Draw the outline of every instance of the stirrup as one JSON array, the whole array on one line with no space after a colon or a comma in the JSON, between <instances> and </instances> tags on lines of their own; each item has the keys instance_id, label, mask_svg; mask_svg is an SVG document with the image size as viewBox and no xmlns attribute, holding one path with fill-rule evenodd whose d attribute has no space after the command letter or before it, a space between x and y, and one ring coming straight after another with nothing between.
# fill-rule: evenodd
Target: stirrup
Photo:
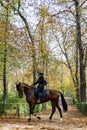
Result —
<instances>
[{"instance_id":1,"label":"stirrup","mask_svg":"<svg viewBox=\"0 0 87 130\"><path fill-rule=\"evenodd\" d=\"M40 99L37 99L37 103L40 103L41 102Z\"/></svg>"}]
</instances>

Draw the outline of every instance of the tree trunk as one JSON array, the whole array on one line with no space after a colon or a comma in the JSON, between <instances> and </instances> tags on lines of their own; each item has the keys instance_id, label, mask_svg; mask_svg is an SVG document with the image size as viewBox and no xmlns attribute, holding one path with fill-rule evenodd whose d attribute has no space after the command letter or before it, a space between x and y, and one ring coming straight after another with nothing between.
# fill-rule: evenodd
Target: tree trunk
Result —
<instances>
[{"instance_id":1,"label":"tree trunk","mask_svg":"<svg viewBox=\"0 0 87 130\"><path fill-rule=\"evenodd\" d=\"M6 17L6 21L5 34L5 41L4 54L4 62L3 75L3 89L4 87L3 93L3 97L4 107L3 112L6 113L6 109L7 95L7 80L6 75L7 75L6 71L7 63L7 46L8 32L8 11L9 7L9 3L8 1L7 6L6 12L7 11Z\"/></svg>"},{"instance_id":2,"label":"tree trunk","mask_svg":"<svg viewBox=\"0 0 87 130\"><path fill-rule=\"evenodd\" d=\"M79 61L79 58L78 53L79 55L78 50L78 46L76 42L76 47L75 60L75 65L76 63L75 68L76 66L75 73L75 77L76 81L75 85L76 89L76 98L79 103L80 99L79 88L79 63L78 65Z\"/></svg>"},{"instance_id":3,"label":"tree trunk","mask_svg":"<svg viewBox=\"0 0 87 130\"><path fill-rule=\"evenodd\" d=\"M33 66L33 83L37 82L36 81L36 74L37 70L36 65L37 67L36 62L36 55L34 43L33 42L33 46L34 46L32 50L32 54Z\"/></svg>"},{"instance_id":4,"label":"tree trunk","mask_svg":"<svg viewBox=\"0 0 87 130\"><path fill-rule=\"evenodd\" d=\"M80 101L82 102L86 101L86 83L85 70L85 66L83 60L84 62L84 53L82 45L81 34L80 18L80 12L79 1L77 0L73 0L75 4L76 16L76 36L77 40L76 38L76 43L78 47L79 51L79 61L80 63L79 67L80 65L79 71L80 69Z\"/></svg>"},{"instance_id":5,"label":"tree trunk","mask_svg":"<svg viewBox=\"0 0 87 130\"><path fill-rule=\"evenodd\" d=\"M35 50L34 39L30 31L30 29L28 23L26 19L21 13L18 9L18 13L19 15L22 19L24 23L28 33L29 37L31 41L32 47L32 59L33 65L32 63L33 71L33 83L35 83L36 79L36 70L37 72L36 68L37 64L36 66L36 54Z\"/></svg>"},{"instance_id":6,"label":"tree trunk","mask_svg":"<svg viewBox=\"0 0 87 130\"><path fill-rule=\"evenodd\" d=\"M6 81L7 83L6 78L6 69L7 63L6 65L7 61L6 54L7 56L6 52L7 54L6 45L8 43L5 43L4 58L4 62L3 75L3 85L4 89L3 96L3 100L4 104L6 104L7 98L7 84ZM4 111L5 111L5 110L4 109Z\"/></svg>"}]
</instances>

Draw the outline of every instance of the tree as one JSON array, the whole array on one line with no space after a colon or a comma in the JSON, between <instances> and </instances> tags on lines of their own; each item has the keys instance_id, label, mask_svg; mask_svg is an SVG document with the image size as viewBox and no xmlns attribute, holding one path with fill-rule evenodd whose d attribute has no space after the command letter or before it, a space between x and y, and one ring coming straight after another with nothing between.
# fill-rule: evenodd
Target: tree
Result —
<instances>
[{"instance_id":1,"label":"tree","mask_svg":"<svg viewBox=\"0 0 87 130\"><path fill-rule=\"evenodd\" d=\"M4 12L5 16L5 22L4 20L5 25L3 29L4 29L3 33L4 31L4 40L1 41L2 42L3 41L4 46L3 51L3 88L4 86L3 95L4 109L3 111L6 112L6 108L7 96L7 46L9 37L8 33L9 29L8 30L9 24L8 18L9 16L9 0L6 5L6 8L2 9L5 10L5 14Z\"/></svg>"},{"instance_id":2,"label":"tree","mask_svg":"<svg viewBox=\"0 0 87 130\"><path fill-rule=\"evenodd\" d=\"M79 60L80 64L79 62L80 66L80 69L79 67L80 71L80 99L81 97L80 101L82 102L86 101L86 81L85 68L84 59L84 55L83 44L81 38L81 19L80 21L81 16L80 11L81 13L80 4L79 6L79 1L77 0L73 0L75 4L76 16L76 43L79 50Z\"/></svg>"},{"instance_id":3,"label":"tree","mask_svg":"<svg viewBox=\"0 0 87 130\"><path fill-rule=\"evenodd\" d=\"M10 33L9 40L10 41L6 40L7 44L6 49L7 47L7 52L4 49L3 51L7 53L4 53L5 54L9 54L9 58L8 55L6 57L6 67L8 64L9 68L9 74L13 74L10 70L14 70L14 74L17 68L17 73L21 73L22 77L23 77L23 81L28 82L30 83L32 78L32 72L33 74L33 82L35 82L36 78L36 73L39 69L40 70L44 71L46 75L49 73L49 77L50 85L51 86L57 89L58 88L54 86L62 86L60 82L61 81L64 87L63 80L65 77L62 78L62 73L60 68L67 68L63 65L66 65L70 72L75 89L79 89L79 85L80 86L81 90L82 93L83 89L81 86L85 85L85 83L81 84L84 79L85 75L84 71L85 71L86 62L87 56L86 52L87 52L85 45L86 37L86 32L87 22L85 13L86 12L87 5L85 4L85 0L80 2L75 0L69 1L68 0L56 1L55 0L51 1L47 0L48 1L39 1L39 4L38 2L34 0L30 1L26 0L15 0L13 1L9 1L9 13L10 11L9 21L11 25L10 30L7 28L7 34L5 35L7 38L8 31ZM0 0L0 2L2 6L7 12L8 8L7 10L8 1L2 0ZM85 97L81 97L82 102ZM6 25L8 25L8 21L6 21ZM81 70L81 67L83 67L83 70ZM60 81L60 76L62 80ZM11 59L14 58L14 61ZM18 79L21 80L21 78ZM26 2L25 4L23 3ZM79 31L76 30L78 29Z\"/></svg>"},{"instance_id":4,"label":"tree","mask_svg":"<svg viewBox=\"0 0 87 130\"><path fill-rule=\"evenodd\" d=\"M56 16L56 18L60 18L58 20L59 23L58 23L61 29L57 28L60 29L57 31L61 32L60 31L62 32L62 38L64 39L60 41L59 39L58 35L59 34L60 36L60 33L59 33L57 34L55 31L57 41L62 52L62 53L65 57L67 61L67 66L70 70L73 82L74 82L76 88L79 89L79 83L80 85L80 93L81 101L85 101L86 99L86 79L85 81L86 77L85 74L84 57L84 51L83 47L84 43L82 43L81 23L83 21L79 20L81 19L81 15L82 7L86 1L82 2L80 6L79 4L80 2L78 0L74 0L75 6L75 10L74 10L73 6L73 1L62 1L62 3L58 3L62 5L61 6L65 4L66 4L65 8L62 11L62 9L57 13L51 16ZM71 52L68 52L67 44L71 49L73 46L73 50L75 47L75 53L74 57L75 61L75 67L74 76L73 74L72 61L71 63L70 55L67 55ZM73 34L75 42L72 38L72 37L67 37L68 35L68 30L70 30L69 34L70 36L70 32L74 34L74 30L73 32L72 28L74 29L76 27L76 32L75 37ZM70 39L71 38L71 39L70 43L69 44L68 39ZM67 23L64 26L63 22ZM80 76L80 84L79 81L79 74ZM61 46L61 43L63 40L63 44ZM64 21L59 21L63 19L64 19ZM72 43L74 43L75 43L76 40L76 45ZM72 40L73 42L71 43ZM69 2L69 6L68 4ZM76 11L76 15L75 13ZM75 25L76 22L76 26ZM61 42L59 43L59 41Z\"/></svg>"}]
</instances>

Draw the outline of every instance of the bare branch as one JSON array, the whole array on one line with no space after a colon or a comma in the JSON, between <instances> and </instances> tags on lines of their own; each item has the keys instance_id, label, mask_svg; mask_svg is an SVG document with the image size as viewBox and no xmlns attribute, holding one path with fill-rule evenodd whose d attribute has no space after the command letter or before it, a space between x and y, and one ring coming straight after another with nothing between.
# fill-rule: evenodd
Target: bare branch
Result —
<instances>
[{"instance_id":1,"label":"bare branch","mask_svg":"<svg viewBox=\"0 0 87 130\"><path fill-rule=\"evenodd\" d=\"M82 3L79 7L82 7L85 3L87 0L86 0L83 2Z\"/></svg>"},{"instance_id":2,"label":"bare branch","mask_svg":"<svg viewBox=\"0 0 87 130\"><path fill-rule=\"evenodd\" d=\"M35 32L33 33L35 33L37 29L41 22L41 21L40 19L37 25L36 24Z\"/></svg>"},{"instance_id":3,"label":"bare branch","mask_svg":"<svg viewBox=\"0 0 87 130\"><path fill-rule=\"evenodd\" d=\"M1 0L0 0L0 3L7 11L8 9Z\"/></svg>"}]
</instances>

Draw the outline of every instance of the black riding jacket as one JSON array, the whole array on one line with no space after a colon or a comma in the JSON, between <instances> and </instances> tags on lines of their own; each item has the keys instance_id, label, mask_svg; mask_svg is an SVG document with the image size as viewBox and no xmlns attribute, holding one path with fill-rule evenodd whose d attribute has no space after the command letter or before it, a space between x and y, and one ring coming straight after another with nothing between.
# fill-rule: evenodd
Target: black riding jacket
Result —
<instances>
[{"instance_id":1,"label":"black riding jacket","mask_svg":"<svg viewBox=\"0 0 87 130\"><path fill-rule=\"evenodd\" d=\"M41 85L44 86L47 84L46 80L42 77L40 77L34 84L34 85L38 84L39 87Z\"/></svg>"},{"instance_id":2,"label":"black riding jacket","mask_svg":"<svg viewBox=\"0 0 87 130\"><path fill-rule=\"evenodd\" d=\"M43 77L39 77L39 78L33 85L39 84L38 85L37 89L38 87L38 91L43 91L44 90L44 86L48 84L47 83L46 81Z\"/></svg>"}]
</instances>

